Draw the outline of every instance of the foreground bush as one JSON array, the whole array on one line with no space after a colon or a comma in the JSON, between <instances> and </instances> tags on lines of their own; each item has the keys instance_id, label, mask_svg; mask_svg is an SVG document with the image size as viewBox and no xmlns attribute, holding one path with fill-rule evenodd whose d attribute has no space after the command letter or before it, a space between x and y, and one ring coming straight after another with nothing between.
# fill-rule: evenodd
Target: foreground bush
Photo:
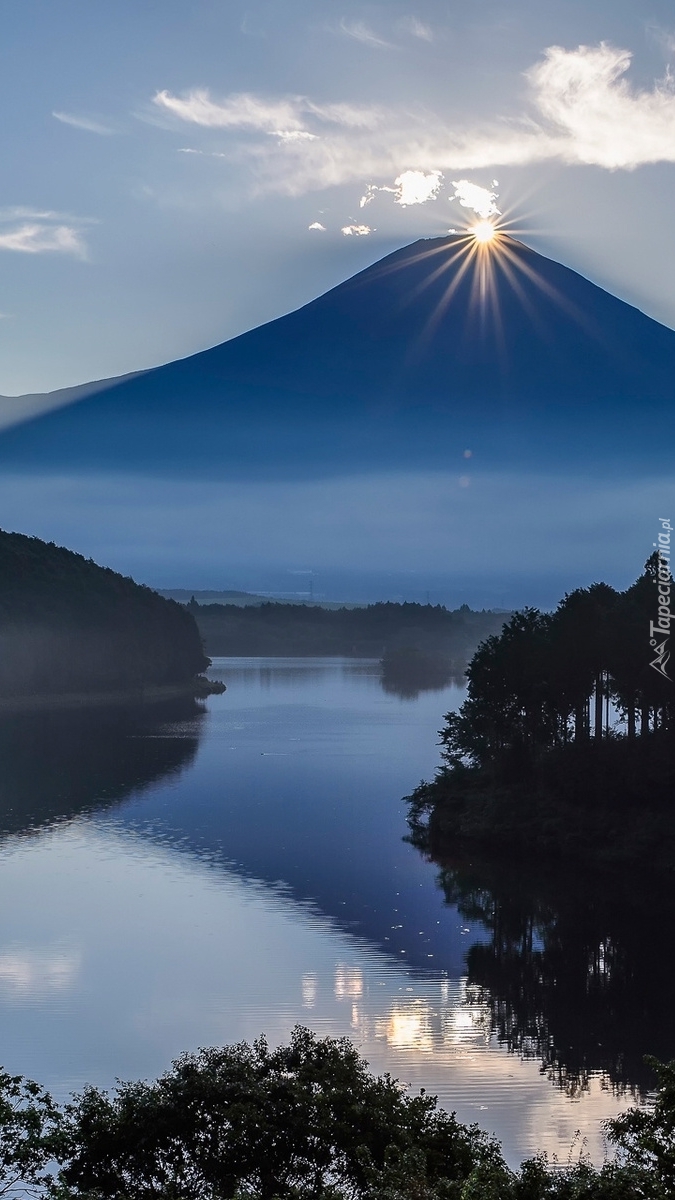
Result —
<instances>
[{"instance_id":1,"label":"foreground bush","mask_svg":"<svg viewBox=\"0 0 675 1200\"><path fill-rule=\"evenodd\" d=\"M597 1170L584 1162L564 1171L551 1168L544 1156L527 1161L516 1174L507 1168L497 1144L475 1126L464 1127L426 1095L407 1097L390 1077L375 1078L347 1040L317 1039L310 1031L297 1027L288 1046L270 1052L264 1040L182 1056L156 1083L121 1083L112 1095L89 1087L61 1111L37 1085L0 1073L0 1194L46 1194L57 1200L296 1200L633 1200L663 1200L675 1196L675 1065L656 1065L660 1086L653 1111L633 1109L608 1125L609 1138L618 1148L618 1160Z\"/></svg>"}]
</instances>

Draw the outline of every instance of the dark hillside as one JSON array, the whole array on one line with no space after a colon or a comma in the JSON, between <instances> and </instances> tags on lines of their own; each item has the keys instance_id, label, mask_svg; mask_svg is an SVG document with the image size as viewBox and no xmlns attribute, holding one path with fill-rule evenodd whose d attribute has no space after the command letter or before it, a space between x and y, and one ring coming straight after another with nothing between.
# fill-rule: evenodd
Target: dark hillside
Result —
<instances>
[{"instance_id":1,"label":"dark hillside","mask_svg":"<svg viewBox=\"0 0 675 1200\"><path fill-rule=\"evenodd\" d=\"M0 532L0 696L111 690L186 684L207 666L196 624L187 609L120 575L66 549L23 535Z\"/></svg>"}]
</instances>

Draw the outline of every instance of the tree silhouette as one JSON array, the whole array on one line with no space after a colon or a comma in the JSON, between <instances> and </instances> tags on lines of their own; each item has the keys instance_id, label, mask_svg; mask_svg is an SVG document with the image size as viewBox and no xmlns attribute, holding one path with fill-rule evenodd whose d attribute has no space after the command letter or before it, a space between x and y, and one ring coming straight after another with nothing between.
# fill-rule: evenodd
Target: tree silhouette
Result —
<instances>
[{"instance_id":1,"label":"tree silhouette","mask_svg":"<svg viewBox=\"0 0 675 1200\"><path fill-rule=\"evenodd\" d=\"M420 784L408 799L413 842L433 853L451 838L502 846L507 844L599 862L634 862L651 855L657 864L671 868L675 855L675 807L669 802L675 790L675 684L660 668L667 660L660 643L669 635L649 637L659 613L658 584L671 579L659 554L650 557L640 578L623 593L601 583L568 593L552 615L528 609L514 615L499 634L488 638L478 649L467 670L467 698L458 711L447 714L440 734L442 765L434 781Z\"/></svg>"},{"instance_id":2,"label":"tree silhouette","mask_svg":"<svg viewBox=\"0 0 675 1200\"><path fill-rule=\"evenodd\" d=\"M627 721L627 737L635 738L638 713L641 735L672 728L674 689L669 680L650 668L649 624L657 612L656 582L659 556L649 558L642 576L622 594L601 582L568 593L551 616L530 608L514 614L501 633L488 638L476 651L467 671L468 697L457 714L447 714L441 737L444 761L452 768L461 762L492 769L499 764L502 774L524 769L551 748L568 743L573 729L575 742L583 744L617 735L610 727L610 702Z\"/></svg>"}]
</instances>

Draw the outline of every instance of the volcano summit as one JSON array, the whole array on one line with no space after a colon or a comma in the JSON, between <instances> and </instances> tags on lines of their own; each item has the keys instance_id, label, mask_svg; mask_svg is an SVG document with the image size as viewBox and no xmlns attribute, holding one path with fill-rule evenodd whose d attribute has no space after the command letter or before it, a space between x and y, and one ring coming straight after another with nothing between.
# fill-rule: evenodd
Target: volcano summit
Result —
<instances>
[{"instance_id":1,"label":"volcano summit","mask_svg":"<svg viewBox=\"0 0 675 1200\"><path fill-rule=\"evenodd\" d=\"M217 479L318 477L357 471L442 467L464 446L470 445L486 466L515 467L542 460L554 471L578 461L603 470L609 461L625 468L669 463L670 455L658 450L672 429L675 388L675 333L571 271L501 234L487 247L471 247L459 236L419 241L392 254L298 310L204 352L155 369L64 393L66 404L0 434L0 461L6 469L137 472Z\"/></svg>"}]
</instances>

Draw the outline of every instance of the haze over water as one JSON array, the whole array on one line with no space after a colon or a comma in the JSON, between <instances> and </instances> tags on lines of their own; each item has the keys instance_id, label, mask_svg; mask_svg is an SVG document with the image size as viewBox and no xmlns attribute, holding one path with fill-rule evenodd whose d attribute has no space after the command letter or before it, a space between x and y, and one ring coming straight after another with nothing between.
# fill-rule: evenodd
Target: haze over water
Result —
<instances>
[{"instance_id":1,"label":"haze over water","mask_svg":"<svg viewBox=\"0 0 675 1200\"><path fill-rule=\"evenodd\" d=\"M532 1039L531 1056L508 1052L496 1039L490 998L466 977L469 947L491 947L491 931L444 900L436 868L407 843L403 796L438 764L437 736L443 715L462 699L458 686L406 699L383 691L376 662L326 659L216 660L211 672L229 683L226 695L210 697L206 712L188 704L160 713L56 713L5 718L2 730L9 781L2 805L6 835L0 853L0 1060L7 1069L35 1077L61 1097L88 1082L109 1086L118 1078L153 1077L183 1050L266 1035L272 1043L285 1041L295 1023L352 1039L374 1069L438 1095L442 1104L500 1136L511 1163L541 1148L566 1157L585 1140L595 1158L603 1155L599 1122L630 1102L598 1070L588 1069L578 1087L543 1073ZM667 1012L669 968L661 982L661 1002ZM30 749L38 740L44 749L38 768Z\"/></svg>"}]
</instances>

